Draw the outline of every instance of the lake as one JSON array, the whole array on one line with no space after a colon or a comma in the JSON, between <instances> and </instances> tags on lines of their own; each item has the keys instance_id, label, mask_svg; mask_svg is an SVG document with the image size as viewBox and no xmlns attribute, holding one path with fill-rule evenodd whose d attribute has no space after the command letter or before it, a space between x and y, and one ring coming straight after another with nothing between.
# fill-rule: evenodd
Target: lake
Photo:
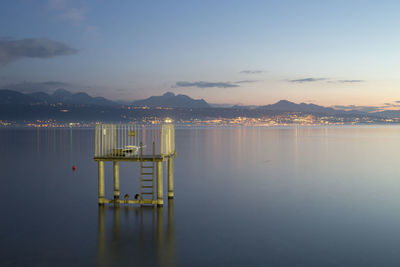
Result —
<instances>
[{"instance_id":1,"label":"lake","mask_svg":"<svg viewBox=\"0 0 400 267\"><path fill-rule=\"evenodd\" d=\"M181 128L176 129L175 198L159 208L131 206L115 208L111 206L99 207L97 203L97 164L94 160L94 129L0 129L1 176L0 183L1 216L0 225L0 266L400 266L400 126L346 126L341 127L305 127L271 128L246 127L230 128ZM139 163L120 163L121 195L139 193ZM105 163L106 197L112 198L112 165ZM78 168L72 172L73 164Z\"/></svg>"}]
</instances>

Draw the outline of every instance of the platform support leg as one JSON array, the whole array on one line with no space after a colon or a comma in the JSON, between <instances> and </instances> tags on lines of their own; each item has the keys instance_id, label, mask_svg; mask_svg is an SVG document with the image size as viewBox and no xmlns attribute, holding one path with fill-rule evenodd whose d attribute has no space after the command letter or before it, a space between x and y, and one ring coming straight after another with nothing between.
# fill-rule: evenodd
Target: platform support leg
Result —
<instances>
[{"instance_id":1,"label":"platform support leg","mask_svg":"<svg viewBox=\"0 0 400 267\"><path fill-rule=\"evenodd\" d=\"M118 161L114 161L113 164L114 182L114 200L118 200L120 197L120 191L119 174L119 163Z\"/></svg>"},{"instance_id":2,"label":"platform support leg","mask_svg":"<svg viewBox=\"0 0 400 267\"><path fill-rule=\"evenodd\" d=\"M174 188L173 165L173 158L171 157L169 158L168 159L168 198L170 199L174 198Z\"/></svg>"},{"instance_id":3,"label":"platform support leg","mask_svg":"<svg viewBox=\"0 0 400 267\"><path fill-rule=\"evenodd\" d=\"M156 163L157 165L157 206L163 206L163 179L162 166L162 162L158 162Z\"/></svg>"},{"instance_id":4,"label":"platform support leg","mask_svg":"<svg viewBox=\"0 0 400 267\"><path fill-rule=\"evenodd\" d=\"M104 205L104 168L104 161L98 161L98 204L100 205Z\"/></svg>"}]
</instances>

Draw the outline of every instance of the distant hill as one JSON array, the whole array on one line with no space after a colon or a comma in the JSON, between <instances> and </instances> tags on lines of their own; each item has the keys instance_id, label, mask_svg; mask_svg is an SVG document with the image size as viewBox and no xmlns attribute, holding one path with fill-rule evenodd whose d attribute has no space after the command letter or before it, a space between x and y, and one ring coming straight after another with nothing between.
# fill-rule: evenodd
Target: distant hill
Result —
<instances>
[{"instance_id":1,"label":"distant hill","mask_svg":"<svg viewBox=\"0 0 400 267\"><path fill-rule=\"evenodd\" d=\"M280 100L280 101L274 104L267 105L263 106L260 106L259 109L270 110L274 111L287 112L294 112L315 113L322 113L333 114L342 113L345 111L338 110L332 109L334 108L329 108L313 104L309 104L303 103L298 104L285 100Z\"/></svg>"},{"instance_id":2,"label":"distant hill","mask_svg":"<svg viewBox=\"0 0 400 267\"><path fill-rule=\"evenodd\" d=\"M207 103L209 104L211 108L230 108L234 105L230 104L221 104L211 103Z\"/></svg>"},{"instance_id":3,"label":"distant hill","mask_svg":"<svg viewBox=\"0 0 400 267\"><path fill-rule=\"evenodd\" d=\"M42 92L37 92L28 94L24 94L16 91L9 90L3 89L5 90L0 90L0 104L21 105L41 105L55 104L59 103L73 105L98 105L107 106L116 105L115 103L102 97L92 97L85 93L72 93L64 89L57 89L53 94L49 94Z\"/></svg>"},{"instance_id":4,"label":"distant hill","mask_svg":"<svg viewBox=\"0 0 400 267\"><path fill-rule=\"evenodd\" d=\"M34 98L30 96L16 91L8 90L0 90L0 104L17 105L28 105L33 102L35 102L35 100Z\"/></svg>"},{"instance_id":5,"label":"distant hill","mask_svg":"<svg viewBox=\"0 0 400 267\"><path fill-rule=\"evenodd\" d=\"M379 117L396 118L400 118L400 110L385 110L387 111L383 111L372 113L372 114Z\"/></svg>"},{"instance_id":6,"label":"distant hill","mask_svg":"<svg viewBox=\"0 0 400 267\"><path fill-rule=\"evenodd\" d=\"M235 105L230 108L239 109L256 109L260 107L261 106L251 105Z\"/></svg>"},{"instance_id":7,"label":"distant hill","mask_svg":"<svg viewBox=\"0 0 400 267\"><path fill-rule=\"evenodd\" d=\"M132 104L133 106L137 106L160 107L164 107L185 108L210 108L210 106L205 100L201 99L199 100L193 99L188 96L180 94L176 95L170 92L168 92L161 96L152 96L146 99L134 101Z\"/></svg>"}]
</instances>

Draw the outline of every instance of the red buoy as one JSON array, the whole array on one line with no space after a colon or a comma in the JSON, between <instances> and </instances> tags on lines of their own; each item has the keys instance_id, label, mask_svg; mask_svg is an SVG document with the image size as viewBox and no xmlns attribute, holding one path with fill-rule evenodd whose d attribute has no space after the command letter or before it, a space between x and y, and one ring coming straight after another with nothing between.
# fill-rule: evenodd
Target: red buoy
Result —
<instances>
[{"instance_id":1,"label":"red buoy","mask_svg":"<svg viewBox=\"0 0 400 267\"><path fill-rule=\"evenodd\" d=\"M76 171L76 166L74 164L72 167L73 172L74 171Z\"/></svg>"}]
</instances>

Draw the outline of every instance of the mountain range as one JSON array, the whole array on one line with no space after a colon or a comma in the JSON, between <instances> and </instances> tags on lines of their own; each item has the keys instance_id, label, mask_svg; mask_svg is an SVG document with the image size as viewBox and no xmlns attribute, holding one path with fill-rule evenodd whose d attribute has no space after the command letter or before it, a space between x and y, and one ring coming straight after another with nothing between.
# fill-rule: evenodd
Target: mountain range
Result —
<instances>
[{"instance_id":1,"label":"mountain range","mask_svg":"<svg viewBox=\"0 0 400 267\"><path fill-rule=\"evenodd\" d=\"M0 105L45 105L56 104L61 103L65 105L97 105L108 106L117 105L112 101L108 100L102 97L92 97L87 94L83 92L77 93L72 93L64 89L57 89L53 94L49 94L42 92L38 92L26 94L21 93L16 91L3 89L5 90L0 90Z\"/></svg>"},{"instance_id":2,"label":"mountain range","mask_svg":"<svg viewBox=\"0 0 400 267\"><path fill-rule=\"evenodd\" d=\"M229 111L229 109L234 110L253 110L262 112L266 111L283 112L291 112L314 113L334 115L338 114L349 115L360 115L367 114L375 116L388 117L400 117L400 111L385 111L373 113L369 113L358 111L347 111L311 104L302 103L298 104L285 100L281 100L274 104L259 106L240 106L236 105L231 107L216 107L208 103L203 99L194 99L186 95L168 92L160 96L152 96L148 98L131 102L124 102L124 104L109 100L103 97L93 97L84 92L72 93L64 89L57 89L54 93L50 94L42 92L38 92L25 94L17 91L2 89L0 92L0 105L13 106L30 106L63 105L111 107L117 108L122 106L153 107L164 107L198 109L223 109Z\"/></svg>"},{"instance_id":3,"label":"mountain range","mask_svg":"<svg viewBox=\"0 0 400 267\"><path fill-rule=\"evenodd\" d=\"M53 104L74 105L86 105L109 106L118 106L119 103L100 97L92 97L83 92L76 93L72 93L64 89L57 89L54 93L50 94L42 92L38 92L26 94L16 91L4 89L0 91L0 105L46 105ZM168 92L161 96L152 96L146 99L129 102L125 102L124 105L135 106L160 107L189 108L210 108L210 105L204 99L197 100L181 94L176 95L170 92Z\"/></svg>"}]
</instances>

